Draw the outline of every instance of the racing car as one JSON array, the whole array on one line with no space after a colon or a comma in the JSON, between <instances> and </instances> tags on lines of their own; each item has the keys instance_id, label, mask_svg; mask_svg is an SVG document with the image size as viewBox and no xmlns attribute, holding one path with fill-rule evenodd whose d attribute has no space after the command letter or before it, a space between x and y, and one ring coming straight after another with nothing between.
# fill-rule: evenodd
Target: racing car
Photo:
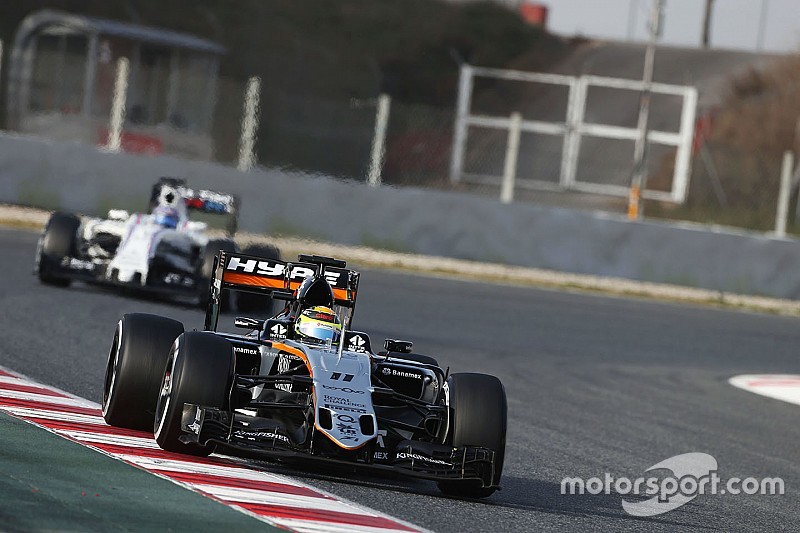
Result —
<instances>
[{"instance_id":1,"label":"racing car","mask_svg":"<svg viewBox=\"0 0 800 533\"><path fill-rule=\"evenodd\" d=\"M494 376L470 373L449 373L431 356L414 353L412 342L386 338L382 351L374 352L368 333L351 329L361 273L347 268L345 261L313 255L300 255L297 263L222 251L215 261L203 331L186 331L179 321L151 314L127 314L118 322L109 354L103 390L102 413L108 425L152 431L159 446L168 451L198 456L219 452L229 455L307 465L318 462L397 473L436 481L442 493L462 497L486 497L498 490L504 461L508 403L502 383ZM285 304L283 310L270 318L236 317L233 325L248 331L239 334L217 331L222 293L229 290L266 294Z\"/></svg>"},{"instance_id":2,"label":"racing car","mask_svg":"<svg viewBox=\"0 0 800 533\"><path fill-rule=\"evenodd\" d=\"M117 209L109 211L107 218L80 217L72 213L56 212L51 216L38 241L34 270L43 284L67 286L74 280L117 286L144 292L151 292L168 295L189 295L204 304L211 276L213 260L219 250L236 251L233 235L236 231L238 212L238 199L233 195L206 190L194 190L187 187L184 179L162 178L152 187L148 213L131 213ZM188 219L190 211L227 216L227 237L212 239L207 235L207 222ZM246 251L276 258L280 255L274 246L260 246ZM241 308L255 310L265 303L247 295L239 301Z\"/></svg>"}]
</instances>

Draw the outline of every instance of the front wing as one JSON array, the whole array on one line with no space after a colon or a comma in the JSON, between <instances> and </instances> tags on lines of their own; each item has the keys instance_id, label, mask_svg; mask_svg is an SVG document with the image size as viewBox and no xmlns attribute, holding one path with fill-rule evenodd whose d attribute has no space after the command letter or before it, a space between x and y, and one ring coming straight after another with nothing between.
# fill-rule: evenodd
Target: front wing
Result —
<instances>
[{"instance_id":1,"label":"front wing","mask_svg":"<svg viewBox=\"0 0 800 533\"><path fill-rule=\"evenodd\" d=\"M313 446L298 445L277 426L259 426L252 421L257 419L244 420L241 415L222 410L185 403L182 420L183 442L205 445L215 445L217 450L231 455L259 459L302 459L303 463L312 461L378 471L389 471L412 477L440 481L474 480L486 488L494 486L496 453L486 448L469 446L457 447L426 442L406 440L396 445L393 450L377 451L374 441L355 453L342 450L337 454L330 446L316 451Z\"/></svg>"},{"instance_id":2,"label":"front wing","mask_svg":"<svg viewBox=\"0 0 800 533\"><path fill-rule=\"evenodd\" d=\"M163 294L168 295L197 295L198 281L195 277L181 272L165 272L156 279L148 280L148 284L142 284L138 277L129 282L123 282L106 276L107 263L89 261L73 257L66 256L56 265L50 265L48 270L59 276L88 283L121 288L135 289L137 291Z\"/></svg>"}]
</instances>

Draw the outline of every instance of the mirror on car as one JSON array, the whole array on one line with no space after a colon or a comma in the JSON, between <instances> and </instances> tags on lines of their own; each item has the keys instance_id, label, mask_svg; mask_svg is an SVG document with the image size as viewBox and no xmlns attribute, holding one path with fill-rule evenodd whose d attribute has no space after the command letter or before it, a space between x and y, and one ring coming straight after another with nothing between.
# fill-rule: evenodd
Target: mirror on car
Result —
<instances>
[{"instance_id":1,"label":"mirror on car","mask_svg":"<svg viewBox=\"0 0 800 533\"><path fill-rule=\"evenodd\" d=\"M384 348L387 352L404 353L412 353L413 344L411 341L407 341L390 339L386 339L384 343Z\"/></svg>"},{"instance_id":2,"label":"mirror on car","mask_svg":"<svg viewBox=\"0 0 800 533\"><path fill-rule=\"evenodd\" d=\"M266 321L247 317L236 317L234 321L235 327L247 329L261 329Z\"/></svg>"}]
</instances>

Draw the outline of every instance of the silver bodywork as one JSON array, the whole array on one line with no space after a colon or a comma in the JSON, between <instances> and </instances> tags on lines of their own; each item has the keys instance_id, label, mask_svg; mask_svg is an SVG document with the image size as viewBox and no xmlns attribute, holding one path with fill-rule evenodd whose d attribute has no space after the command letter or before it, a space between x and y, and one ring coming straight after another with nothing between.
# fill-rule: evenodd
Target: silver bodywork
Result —
<instances>
[{"instance_id":1,"label":"silver bodywork","mask_svg":"<svg viewBox=\"0 0 800 533\"><path fill-rule=\"evenodd\" d=\"M377 421L372 402L372 385L370 377L371 361L370 354L346 351L339 352L336 346L318 346L288 340L271 348L261 347L262 368L271 368L275 360L287 356L285 347L294 348L301 353L313 380L315 421L315 427L344 449L356 449L377 436ZM330 428L322 427L319 420L327 418L319 414L321 409L329 410L332 423ZM362 421L365 416L371 418L372 433L362 433Z\"/></svg>"}]
</instances>

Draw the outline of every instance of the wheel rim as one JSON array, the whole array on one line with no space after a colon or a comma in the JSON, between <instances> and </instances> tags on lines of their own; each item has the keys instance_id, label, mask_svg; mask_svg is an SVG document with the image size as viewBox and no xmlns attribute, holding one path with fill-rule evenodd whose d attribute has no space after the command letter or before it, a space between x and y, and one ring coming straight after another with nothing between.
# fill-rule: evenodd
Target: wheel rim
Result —
<instances>
[{"instance_id":1,"label":"wheel rim","mask_svg":"<svg viewBox=\"0 0 800 533\"><path fill-rule=\"evenodd\" d=\"M176 356L178 348L176 341L167 363L164 377L160 391L156 409L156 416L157 424L154 432L156 439L160 436L166 423L167 414L170 406L173 388L173 377L175 366Z\"/></svg>"},{"instance_id":2,"label":"wheel rim","mask_svg":"<svg viewBox=\"0 0 800 533\"><path fill-rule=\"evenodd\" d=\"M105 377L102 407L102 413L105 417L109 408L115 388L117 372L120 357L122 333L122 319L118 323L113 342Z\"/></svg>"}]
</instances>

